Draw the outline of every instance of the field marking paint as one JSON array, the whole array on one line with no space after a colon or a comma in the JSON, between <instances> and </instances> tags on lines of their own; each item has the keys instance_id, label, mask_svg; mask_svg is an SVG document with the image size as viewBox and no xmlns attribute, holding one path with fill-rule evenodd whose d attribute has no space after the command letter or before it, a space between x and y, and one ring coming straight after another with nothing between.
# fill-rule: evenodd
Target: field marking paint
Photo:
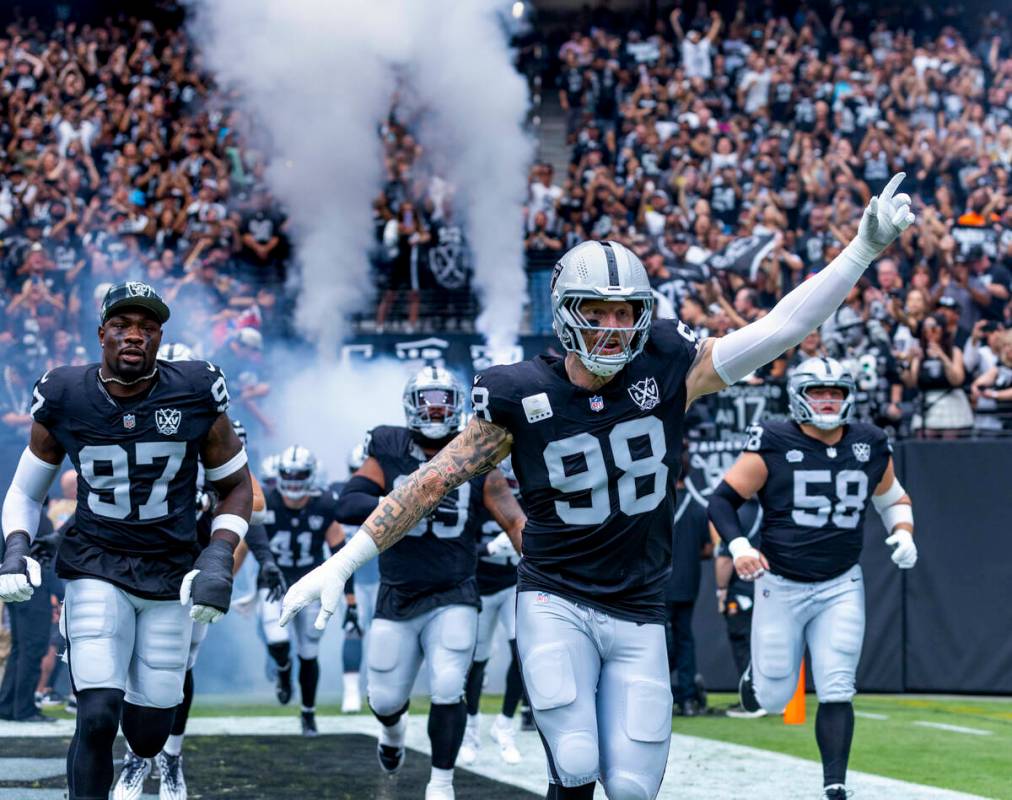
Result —
<instances>
[{"instance_id":1,"label":"field marking paint","mask_svg":"<svg viewBox=\"0 0 1012 800\"><path fill-rule=\"evenodd\" d=\"M855 717L878 720L888 720L889 716L888 715L870 712L858 711L854 712Z\"/></svg>"},{"instance_id":2,"label":"field marking paint","mask_svg":"<svg viewBox=\"0 0 1012 800\"><path fill-rule=\"evenodd\" d=\"M912 724L925 727L957 733L984 736L994 735L992 731L948 724L928 721L914 721Z\"/></svg>"}]
</instances>

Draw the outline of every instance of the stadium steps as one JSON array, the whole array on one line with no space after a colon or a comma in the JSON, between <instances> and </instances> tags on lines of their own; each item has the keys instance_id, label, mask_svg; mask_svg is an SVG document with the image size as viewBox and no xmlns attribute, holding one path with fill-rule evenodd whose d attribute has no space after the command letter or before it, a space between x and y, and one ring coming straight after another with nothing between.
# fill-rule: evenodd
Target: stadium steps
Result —
<instances>
[{"instance_id":1,"label":"stadium steps","mask_svg":"<svg viewBox=\"0 0 1012 800\"><path fill-rule=\"evenodd\" d=\"M549 92L544 96L541 108L541 121L539 133L538 159L550 164L554 167L556 181L560 183L566 174L571 154L571 149L566 143L566 120L565 113L561 107L556 94Z\"/></svg>"}]
</instances>

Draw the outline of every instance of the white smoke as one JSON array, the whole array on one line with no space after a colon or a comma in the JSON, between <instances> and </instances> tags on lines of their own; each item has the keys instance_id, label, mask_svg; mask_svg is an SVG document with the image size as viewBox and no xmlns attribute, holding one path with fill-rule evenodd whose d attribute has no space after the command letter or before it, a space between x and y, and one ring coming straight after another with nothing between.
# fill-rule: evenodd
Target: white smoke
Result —
<instances>
[{"instance_id":1,"label":"white smoke","mask_svg":"<svg viewBox=\"0 0 1012 800\"><path fill-rule=\"evenodd\" d=\"M466 224L474 256L476 290L484 309L477 326L496 350L513 343L518 333L524 295L521 210L532 147L521 127L527 107L526 85L512 67L503 32L496 22L496 3L489 0L390 0L383 2L312 0L191 0L195 13L191 27L206 64L256 124L270 158L268 181L289 214L296 255L302 270L297 323L329 355L345 333L348 313L361 310L373 294L367 256L372 242L371 200L380 191L384 174L378 127L389 111L397 72L406 77L426 113L420 144L443 163L457 187L456 209Z\"/></svg>"}]
</instances>

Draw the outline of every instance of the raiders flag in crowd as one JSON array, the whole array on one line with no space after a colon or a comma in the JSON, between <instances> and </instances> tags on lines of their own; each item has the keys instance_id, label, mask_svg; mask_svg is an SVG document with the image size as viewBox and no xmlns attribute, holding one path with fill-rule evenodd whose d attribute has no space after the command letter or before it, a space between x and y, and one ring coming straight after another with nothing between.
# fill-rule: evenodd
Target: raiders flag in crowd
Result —
<instances>
[{"instance_id":1,"label":"raiders flag in crowd","mask_svg":"<svg viewBox=\"0 0 1012 800\"><path fill-rule=\"evenodd\" d=\"M762 260L770 253L777 243L777 233L763 233L737 238L730 243L721 251L711 256L706 263L711 270L730 270L752 281L756 277Z\"/></svg>"}]
</instances>

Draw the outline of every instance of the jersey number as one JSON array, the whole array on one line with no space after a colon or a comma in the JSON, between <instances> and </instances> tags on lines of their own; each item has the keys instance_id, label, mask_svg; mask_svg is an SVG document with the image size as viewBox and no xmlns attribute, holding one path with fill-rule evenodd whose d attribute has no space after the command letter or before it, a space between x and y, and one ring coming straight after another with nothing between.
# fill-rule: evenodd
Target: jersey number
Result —
<instances>
[{"instance_id":1,"label":"jersey number","mask_svg":"<svg viewBox=\"0 0 1012 800\"><path fill-rule=\"evenodd\" d=\"M662 462L666 452L663 424L657 417L647 416L616 424L608 435L608 442L614 463L623 473L616 482L620 510L627 515L641 514L652 510L660 504L667 492L668 467ZM549 444L543 453L551 486L563 493L589 492L589 505L575 506L571 500L555 501L556 514L567 524L584 526L602 523L609 516L611 503L608 474L602 441L593 435L585 432ZM634 459L632 442L648 439L650 455ZM650 491L640 496L637 489L649 480ZM581 458L585 468L574 472Z\"/></svg>"},{"instance_id":2,"label":"jersey number","mask_svg":"<svg viewBox=\"0 0 1012 800\"><path fill-rule=\"evenodd\" d=\"M91 489L87 497L88 507L95 515L115 519L125 519L132 511L130 492L131 488L128 453L121 445L100 445L90 445L80 449L79 458L82 477ZM160 441L156 442L140 442L135 445L136 465L150 465L160 458L166 459L163 471L153 483L147 502L138 506L138 517L142 520L162 518L168 515L167 493L169 484L179 471L186 454L187 443L183 442ZM112 501L104 500L99 492L111 493Z\"/></svg>"},{"instance_id":3,"label":"jersey number","mask_svg":"<svg viewBox=\"0 0 1012 800\"><path fill-rule=\"evenodd\" d=\"M868 476L860 470L841 470L835 477L835 489L837 502L834 509L830 496L811 492L812 487L819 484L833 484L831 470L796 470L794 474L794 507L791 518L798 526L822 528L829 522L831 513L833 524L839 528L852 529L857 527L868 496Z\"/></svg>"},{"instance_id":4,"label":"jersey number","mask_svg":"<svg viewBox=\"0 0 1012 800\"><path fill-rule=\"evenodd\" d=\"M461 535L468 518L471 487L470 482L465 482L445 496L434 511L404 535L419 537L429 533L441 539L457 538ZM408 476L398 476L394 482L395 489L407 481Z\"/></svg>"},{"instance_id":5,"label":"jersey number","mask_svg":"<svg viewBox=\"0 0 1012 800\"><path fill-rule=\"evenodd\" d=\"M277 564L282 567L302 567L313 564L312 543L313 533L309 531L300 532L295 538L298 557L294 558L293 545L293 538L291 532L286 530L279 530L271 537L270 548L275 555Z\"/></svg>"}]
</instances>

